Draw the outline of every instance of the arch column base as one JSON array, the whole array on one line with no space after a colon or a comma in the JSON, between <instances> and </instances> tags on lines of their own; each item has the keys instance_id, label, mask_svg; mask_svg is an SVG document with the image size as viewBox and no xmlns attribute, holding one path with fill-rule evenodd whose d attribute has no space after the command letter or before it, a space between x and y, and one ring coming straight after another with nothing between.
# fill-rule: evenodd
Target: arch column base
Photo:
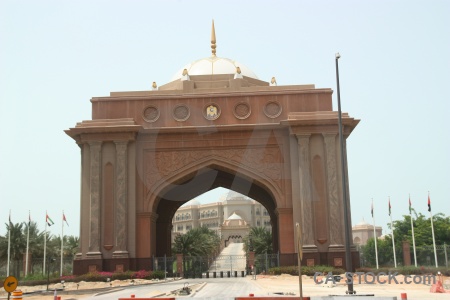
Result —
<instances>
[{"instance_id":1,"label":"arch column base","mask_svg":"<svg viewBox=\"0 0 450 300\"><path fill-rule=\"evenodd\" d=\"M117 272L124 272L128 270L132 270L134 268L131 264L131 260L128 258L113 258L111 259L104 259L103 264L104 270L102 271Z\"/></svg>"},{"instance_id":2,"label":"arch column base","mask_svg":"<svg viewBox=\"0 0 450 300\"><path fill-rule=\"evenodd\" d=\"M318 252L318 247L315 245L304 245L302 246L303 252L304 253L313 253Z\"/></svg>"},{"instance_id":3,"label":"arch column base","mask_svg":"<svg viewBox=\"0 0 450 300\"><path fill-rule=\"evenodd\" d=\"M114 251L112 255L113 259L119 258L123 259L121 258L129 258L129 254L128 251L118 250L119 251Z\"/></svg>"},{"instance_id":4,"label":"arch column base","mask_svg":"<svg viewBox=\"0 0 450 300\"><path fill-rule=\"evenodd\" d=\"M327 252L327 261L325 264L338 268L346 269L345 253L345 249L341 250L343 251L331 251ZM352 264L353 270L349 270L353 272L354 272L356 268L360 268L360 260L359 253L356 249L352 247L351 252Z\"/></svg>"},{"instance_id":5,"label":"arch column base","mask_svg":"<svg viewBox=\"0 0 450 300\"><path fill-rule=\"evenodd\" d=\"M331 244L333 245L329 245L328 250L330 252L338 252L345 251L345 246L341 244Z\"/></svg>"},{"instance_id":6,"label":"arch column base","mask_svg":"<svg viewBox=\"0 0 450 300\"><path fill-rule=\"evenodd\" d=\"M94 251L92 252L87 252L86 255L87 259L91 260L93 259L97 259L101 260L102 258L102 253L98 251Z\"/></svg>"},{"instance_id":7,"label":"arch column base","mask_svg":"<svg viewBox=\"0 0 450 300\"><path fill-rule=\"evenodd\" d=\"M76 275L80 275L85 274L90 272L101 271L103 270L103 262L104 260L100 258L101 259L86 259L74 260L73 263L73 274Z\"/></svg>"}]
</instances>

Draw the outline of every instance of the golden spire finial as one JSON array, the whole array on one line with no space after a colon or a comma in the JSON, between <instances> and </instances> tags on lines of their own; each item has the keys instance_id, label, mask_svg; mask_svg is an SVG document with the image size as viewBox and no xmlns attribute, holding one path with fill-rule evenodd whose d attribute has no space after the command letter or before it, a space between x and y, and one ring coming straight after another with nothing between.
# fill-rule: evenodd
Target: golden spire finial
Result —
<instances>
[{"instance_id":1,"label":"golden spire finial","mask_svg":"<svg viewBox=\"0 0 450 300\"><path fill-rule=\"evenodd\" d=\"M216 38L215 33L214 20L212 20L212 25L211 40L212 56L216 56Z\"/></svg>"}]
</instances>

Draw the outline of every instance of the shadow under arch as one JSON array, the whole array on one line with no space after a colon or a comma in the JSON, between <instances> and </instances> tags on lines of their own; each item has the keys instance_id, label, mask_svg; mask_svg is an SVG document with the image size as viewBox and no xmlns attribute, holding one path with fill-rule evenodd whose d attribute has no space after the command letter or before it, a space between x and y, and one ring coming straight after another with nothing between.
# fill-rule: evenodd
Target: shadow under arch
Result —
<instances>
[{"instance_id":1,"label":"shadow under arch","mask_svg":"<svg viewBox=\"0 0 450 300\"><path fill-rule=\"evenodd\" d=\"M276 213L277 201L281 196L279 192L269 180L255 173L245 169L240 166L224 161L214 159L205 161L181 171L170 178L166 178L160 189L153 194L154 199L148 199L149 208L158 215L156 222L156 256L171 255L171 241L172 219L179 207L188 201L204 193L219 187L226 188L238 192L251 198L262 204L267 210L271 218L273 247L274 252L277 252L279 248L278 241L278 217Z\"/></svg>"}]
</instances>

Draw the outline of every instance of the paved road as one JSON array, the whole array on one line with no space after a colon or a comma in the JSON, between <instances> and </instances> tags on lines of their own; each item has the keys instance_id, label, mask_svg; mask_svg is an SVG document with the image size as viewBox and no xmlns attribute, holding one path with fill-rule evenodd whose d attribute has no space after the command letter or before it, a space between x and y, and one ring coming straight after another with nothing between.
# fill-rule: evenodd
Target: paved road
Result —
<instances>
[{"instance_id":1,"label":"paved road","mask_svg":"<svg viewBox=\"0 0 450 300\"><path fill-rule=\"evenodd\" d=\"M225 271L232 271L230 272L236 271L240 272L241 271L245 271L246 264L246 260L245 253L243 247L244 243L232 243L225 247L220 254L212 264L209 270L211 272L218 271L216 272Z\"/></svg>"},{"instance_id":2,"label":"paved road","mask_svg":"<svg viewBox=\"0 0 450 300\"><path fill-rule=\"evenodd\" d=\"M127 287L120 291L99 295L90 296L82 299L99 300L105 300L118 299L122 297L129 297L133 294L136 298L141 297L148 297L148 298L165 293L169 293L174 290L182 288L186 284L190 286L194 285L200 290L194 289L190 295L186 296L176 296L177 299L188 298L186 297L203 298L225 299L223 300L233 299L238 296L247 296L252 293L256 296L259 295L265 295L268 293L253 281L250 277L245 278L227 278L205 279L185 279L177 281L173 281L143 286L135 286Z\"/></svg>"},{"instance_id":3,"label":"paved road","mask_svg":"<svg viewBox=\"0 0 450 300\"><path fill-rule=\"evenodd\" d=\"M253 280L249 277L244 278L186 279L177 281L159 282L148 285L134 286L124 286L122 290L100 295L101 294L94 295L71 293L61 295L64 300L86 299L95 300L116 300L120 298L129 298L133 293L136 297L149 298L182 288L186 282L191 286L195 287L192 294L185 296L175 296L177 300L192 298L208 300L217 299L230 300L238 296L247 296L252 293L255 296L279 296L281 292L288 295L294 293L298 296L298 277L286 275L280 276L258 276L257 281ZM385 284L381 285L377 284L359 284L354 286L358 296L369 294L374 294L378 297L397 297L399 300L401 293L408 293L408 299L415 300L429 299L438 300L449 299L449 294L434 294L430 293L430 285L425 285ZM345 295L347 287L343 282L336 285L315 284L311 278L304 277L304 283L303 290L305 296L309 296L313 300L323 299L321 297L331 295ZM35 300L48 299L52 298L52 295L36 295L34 296L27 296L26 299Z\"/></svg>"},{"instance_id":4,"label":"paved road","mask_svg":"<svg viewBox=\"0 0 450 300\"><path fill-rule=\"evenodd\" d=\"M221 299L232 300L236 297L241 296L248 296L249 294L253 294L256 296L262 296L267 294L265 290L263 289L252 280L248 277L244 278L230 278L207 281L206 285L202 289L196 293L193 297L198 298Z\"/></svg>"}]
</instances>

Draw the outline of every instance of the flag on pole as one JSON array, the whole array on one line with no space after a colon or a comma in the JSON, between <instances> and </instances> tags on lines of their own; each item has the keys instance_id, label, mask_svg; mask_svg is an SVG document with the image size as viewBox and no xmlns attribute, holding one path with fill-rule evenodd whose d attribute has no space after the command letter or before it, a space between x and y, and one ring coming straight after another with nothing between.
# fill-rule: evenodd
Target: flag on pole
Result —
<instances>
[{"instance_id":1,"label":"flag on pole","mask_svg":"<svg viewBox=\"0 0 450 300\"><path fill-rule=\"evenodd\" d=\"M391 227L392 245L393 249L394 263L394 267L397 268L396 254L395 249L394 231L394 228L391 214L391 210L390 197L389 198L389 214L391 223Z\"/></svg>"},{"instance_id":2,"label":"flag on pole","mask_svg":"<svg viewBox=\"0 0 450 300\"><path fill-rule=\"evenodd\" d=\"M409 210L410 216L412 213L412 207L410 197L409 198Z\"/></svg>"},{"instance_id":3,"label":"flag on pole","mask_svg":"<svg viewBox=\"0 0 450 300\"><path fill-rule=\"evenodd\" d=\"M433 222L433 216L431 210L430 194L428 191L428 210L430 213L430 219L431 223L432 235L433 244L435 260L436 268L438 267L438 263L437 256L436 247L435 238Z\"/></svg>"},{"instance_id":4,"label":"flag on pole","mask_svg":"<svg viewBox=\"0 0 450 300\"><path fill-rule=\"evenodd\" d=\"M30 226L31 222L30 210L29 213L29 219L28 226Z\"/></svg>"},{"instance_id":5,"label":"flag on pole","mask_svg":"<svg viewBox=\"0 0 450 300\"><path fill-rule=\"evenodd\" d=\"M46 214L46 222L48 225L49 226L53 225L54 223L52 219L50 218L48 214Z\"/></svg>"},{"instance_id":6,"label":"flag on pole","mask_svg":"<svg viewBox=\"0 0 450 300\"><path fill-rule=\"evenodd\" d=\"M67 226L69 226L69 225L66 218L64 212L63 214L63 221L66 222Z\"/></svg>"},{"instance_id":7,"label":"flag on pole","mask_svg":"<svg viewBox=\"0 0 450 300\"><path fill-rule=\"evenodd\" d=\"M391 216L391 210L390 197L389 200L389 216Z\"/></svg>"},{"instance_id":8,"label":"flag on pole","mask_svg":"<svg viewBox=\"0 0 450 300\"><path fill-rule=\"evenodd\" d=\"M9 213L9 226L13 225L12 224L11 217L11 210Z\"/></svg>"}]
</instances>

